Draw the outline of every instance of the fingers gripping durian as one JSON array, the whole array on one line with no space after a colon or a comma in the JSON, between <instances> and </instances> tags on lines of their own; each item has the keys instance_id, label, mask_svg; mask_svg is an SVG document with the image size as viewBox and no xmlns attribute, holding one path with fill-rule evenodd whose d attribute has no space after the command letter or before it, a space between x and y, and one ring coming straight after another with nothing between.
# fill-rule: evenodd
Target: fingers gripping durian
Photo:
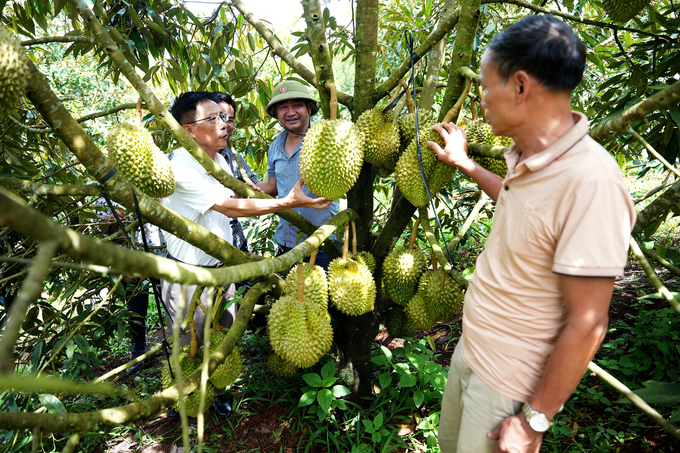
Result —
<instances>
[{"instance_id":1,"label":"fingers gripping durian","mask_svg":"<svg viewBox=\"0 0 680 453\"><path fill-rule=\"evenodd\" d=\"M494 136L490 125L481 120L472 120L462 119L457 123L465 130L468 142L508 147L513 143L512 138L503 136ZM472 156L472 159L488 170L504 178L507 174L507 164L503 158Z\"/></svg>"},{"instance_id":2,"label":"fingers gripping durian","mask_svg":"<svg viewBox=\"0 0 680 453\"><path fill-rule=\"evenodd\" d=\"M336 119L337 111L337 97L334 86L331 90L331 119L318 121L306 133L301 150L300 159L300 173L304 182L311 191L318 196L334 201L342 198L355 183L360 173L364 157L363 145L364 137L351 121Z\"/></svg>"},{"instance_id":3,"label":"fingers gripping durian","mask_svg":"<svg viewBox=\"0 0 680 453\"><path fill-rule=\"evenodd\" d=\"M400 133L401 145L405 150L415 137L416 133L415 117L415 113L408 113L401 116L398 121ZM422 130L424 125L435 124L437 119L435 114L424 110L418 109L418 117L419 129Z\"/></svg>"},{"instance_id":4,"label":"fingers gripping durian","mask_svg":"<svg viewBox=\"0 0 680 453\"><path fill-rule=\"evenodd\" d=\"M399 153L399 133L397 123L392 120L392 113L384 113L380 107L376 107L363 113L357 118L356 127L360 131L364 138L364 160L373 164L386 164L395 155Z\"/></svg>"},{"instance_id":5,"label":"fingers gripping durian","mask_svg":"<svg viewBox=\"0 0 680 453\"><path fill-rule=\"evenodd\" d=\"M343 248L343 257L334 259L330 264L328 275L330 300L340 312L350 315L358 316L373 310L375 302L376 292L375 282L371 273L366 265L362 262L352 260L348 258L348 225L345 225L345 242Z\"/></svg>"},{"instance_id":6,"label":"fingers gripping durian","mask_svg":"<svg viewBox=\"0 0 680 453\"><path fill-rule=\"evenodd\" d=\"M388 296L395 302L401 305L406 305L411 298L415 295L420 277L427 267L426 257L422 251L414 248L416 234L419 221L416 221L411 236L408 248L403 246L394 248L385 259L383 265L383 287Z\"/></svg>"},{"instance_id":7,"label":"fingers gripping durian","mask_svg":"<svg viewBox=\"0 0 680 453\"><path fill-rule=\"evenodd\" d=\"M4 26L0 24L0 119L16 107L24 93L27 85L27 75L28 71L27 62L29 61L22 45L8 29Z\"/></svg>"},{"instance_id":8,"label":"fingers gripping durian","mask_svg":"<svg viewBox=\"0 0 680 453\"><path fill-rule=\"evenodd\" d=\"M276 354L294 366L300 368L306 368L315 364L326 354L332 345L333 331L330 322L330 317L325 309L314 303L307 303L303 300L304 288L304 279L301 266L298 270L298 292L297 297L285 295L274 303L269 314L267 329L270 342Z\"/></svg>"}]
</instances>

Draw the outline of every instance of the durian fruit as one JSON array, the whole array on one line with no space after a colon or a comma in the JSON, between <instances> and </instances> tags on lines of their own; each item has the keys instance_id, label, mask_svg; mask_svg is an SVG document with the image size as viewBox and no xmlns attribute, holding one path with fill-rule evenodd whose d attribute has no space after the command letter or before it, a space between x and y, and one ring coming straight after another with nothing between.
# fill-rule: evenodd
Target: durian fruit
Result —
<instances>
[{"instance_id":1,"label":"durian fruit","mask_svg":"<svg viewBox=\"0 0 680 453\"><path fill-rule=\"evenodd\" d=\"M376 264L375 259L371 253L367 251L362 251L355 255L355 260L359 262L363 262L368 268L370 273L373 274L375 273Z\"/></svg>"},{"instance_id":2,"label":"durian fruit","mask_svg":"<svg viewBox=\"0 0 680 453\"><path fill-rule=\"evenodd\" d=\"M473 156L472 159L484 168L490 171L503 178L507 176L508 168L505 159L498 159L489 157L485 157Z\"/></svg>"},{"instance_id":3,"label":"durian fruit","mask_svg":"<svg viewBox=\"0 0 680 453\"><path fill-rule=\"evenodd\" d=\"M387 295L396 303L403 306L415 295L420 277L426 269L427 263L425 254L420 250L414 248L416 234L419 221L417 221L412 232L408 247L400 246L393 249L384 260L382 269L383 273L383 287Z\"/></svg>"},{"instance_id":4,"label":"durian fruit","mask_svg":"<svg viewBox=\"0 0 680 453\"><path fill-rule=\"evenodd\" d=\"M358 316L373 310L376 296L376 286L372 275L365 263L348 259L348 225L345 225L345 240L343 248L343 257L334 259L330 264L328 272L329 290L330 299L339 311L347 315Z\"/></svg>"},{"instance_id":5,"label":"durian fruit","mask_svg":"<svg viewBox=\"0 0 680 453\"><path fill-rule=\"evenodd\" d=\"M300 173L304 182L311 191L318 196L334 201L341 199L355 183L362 168L364 156L364 137L351 121L336 119L337 113L337 95L333 84L331 90L331 115L329 120L322 120L314 124L306 133L300 154Z\"/></svg>"},{"instance_id":6,"label":"durian fruit","mask_svg":"<svg viewBox=\"0 0 680 453\"><path fill-rule=\"evenodd\" d=\"M640 13L650 2L650 0L602 0L602 6L606 13L616 22L627 22Z\"/></svg>"},{"instance_id":7,"label":"durian fruit","mask_svg":"<svg viewBox=\"0 0 680 453\"><path fill-rule=\"evenodd\" d=\"M173 194L176 186L173 169L167 156L155 145L153 147L150 172L138 188L153 198L164 198Z\"/></svg>"},{"instance_id":8,"label":"durian fruit","mask_svg":"<svg viewBox=\"0 0 680 453\"><path fill-rule=\"evenodd\" d=\"M495 136L495 141L494 143L496 146L509 147L513 144L513 140L511 137L503 136Z\"/></svg>"},{"instance_id":9,"label":"durian fruit","mask_svg":"<svg viewBox=\"0 0 680 453\"><path fill-rule=\"evenodd\" d=\"M304 282L304 291L303 300L307 303L319 304L326 311L328 307L328 283L326 273L320 266L309 264L297 264L289 273L284 283L283 293L286 295L295 296L298 290L298 267L302 266Z\"/></svg>"},{"instance_id":10,"label":"durian fruit","mask_svg":"<svg viewBox=\"0 0 680 453\"><path fill-rule=\"evenodd\" d=\"M487 123L481 120L475 120L469 122L465 127L461 126L466 132L468 143L491 144L491 145L495 144L496 136L493 134L491 126Z\"/></svg>"},{"instance_id":11,"label":"durian fruit","mask_svg":"<svg viewBox=\"0 0 680 453\"><path fill-rule=\"evenodd\" d=\"M399 153L399 132L397 123L393 121L391 112L384 114L381 107L376 107L363 113L357 118L356 127L360 131L364 138L364 160L373 164L387 164L393 156Z\"/></svg>"},{"instance_id":12,"label":"durian fruit","mask_svg":"<svg viewBox=\"0 0 680 453\"><path fill-rule=\"evenodd\" d=\"M399 117L398 123L399 127L402 148L406 149L416 135L415 118L415 113L408 113ZM424 126L434 124L437 122L437 118L435 114L418 108L418 121L419 129L422 133Z\"/></svg>"},{"instance_id":13,"label":"durian fruit","mask_svg":"<svg viewBox=\"0 0 680 453\"><path fill-rule=\"evenodd\" d=\"M216 388L221 389L225 388L233 383L243 371L243 362L239 349L234 347L229 355L221 365L217 367L209 378L210 381ZM218 332L213 330L210 336L210 345L209 350L211 354L218 348L226 336L228 331L226 328Z\"/></svg>"},{"instance_id":14,"label":"durian fruit","mask_svg":"<svg viewBox=\"0 0 680 453\"><path fill-rule=\"evenodd\" d=\"M0 24L0 118L2 118L17 106L26 89L28 68L27 64L29 60L22 45L8 29L4 26Z\"/></svg>"},{"instance_id":15,"label":"durian fruit","mask_svg":"<svg viewBox=\"0 0 680 453\"><path fill-rule=\"evenodd\" d=\"M278 376L285 377L291 377L297 372L298 368L294 365L286 361L279 356L275 353L268 358L266 364L268 369L272 373Z\"/></svg>"},{"instance_id":16,"label":"durian fruit","mask_svg":"<svg viewBox=\"0 0 680 453\"><path fill-rule=\"evenodd\" d=\"M186 346L180 349L178 357L183 380L192 373L202 364L202 355L198 354L195 358L190 358L190 346ZM188 417L195 417L199 414L200 390L198 387L194 392L188 395L184 394L184 402ZM161 370L161 381L164 390L175 384L177 376L177 370L173 369L173 375L171 376L169 364L166 360ZM212 404L216 395L216 389L209 381L206 386L204 407L204 411L208 409ZM173 406L178 412L180 409L180 405L178 400Z\"/></svg>"},{"instance_id":17,"label":"durian fruit","mask_svg":"<svg viewBox=\"0 0 680 453\"><path fill-rule=\"evenodd\" d=\"M395 168L395 178L398 186L404 196L416 207L422 207L428 204L429 200L420 169L417 147L418 141L412 140L408 147L400 157ZM449 182L455 169L439 160L435 152L427 146L428 141L433 141L443 147L444 143L440 134L432 129L433 124L426 124L420 131L420 144L423 168L430 192L433 197Z\"/></svg>"},{"instance_id":18,"label":"durian fruit","mask_svg":"<svg viewBox=\"0 0 680 453\"><path fill-rule=\"evenodd\" d=\"M417 329L409 319L407 318L403 308L399 307L395 307L387 313L385 320L385 326L391 336L396 338L413 337L416 333Z\"/></svg>"},{"instance_id":19,"label":"durian fruit","mask_svg":"<svg viewBox=\"0 0 680 453\"><path fill-rule=\"evenodd\" d=\"M448 319L456 315L462 306L464 297L464 292L448 273L441 269L436 270L428 270L422 275L420 280L417 293L427 305L427 309L435 321Z\"/></svg>"},{"instance_id":20,"label":"durian fruit","mask_svg":"<svg viewBox=\"0 0 680 453\"><path fill-rule=\"evenodd\" d=\"M318 304L305 302L303 298L304 288L303 268L298 267L298 289L297 298L289 295L285 295L275 302L270 310L267 328L269 340L276 354L282 359L294 366L300 368L306 368L315 364L328 352L332 344L333 333L328 312Z\"/></svg>"},{"instance_id":21,"label":"durian fruit","mask_svg":"<svg viewBox=\"0 0 680 453\"><path fill-rule=\"evenodd\" d=\"M404 309L406 316L416 328L425 330L434 326L436 322L436 319L429 306L420 293L416 293L407 303Z\"/></svg>"}]
</instances>

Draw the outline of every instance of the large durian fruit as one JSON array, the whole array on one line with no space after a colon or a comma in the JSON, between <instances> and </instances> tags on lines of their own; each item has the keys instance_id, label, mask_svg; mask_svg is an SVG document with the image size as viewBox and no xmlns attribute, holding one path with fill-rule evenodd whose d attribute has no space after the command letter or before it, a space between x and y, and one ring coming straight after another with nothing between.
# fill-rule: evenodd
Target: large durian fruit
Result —
<instances>
[{"instance_id":1,"label":"large durian fruit","mask_svg":"<svg viewBox=\"0 0 680 453\"><path fill-rule=\"evenodd\" d=\"M427 268L427 262L425 254L420 250L414 248L416 233L419 221L416 221L411 236L408 247L400 246L393 249L384 260L382 269L383 273L382 281L385 292L396 303L403 306L415 295L420 277Z\"/></svg>"},{"instance_id":2,"label":"large durian fruit","mask_svg":"<svg viewBox=\"0 0 680 453\"><path fill-rule=\"evenodd\" d=\"M462 289L444 269L428 270L420 278L417 294L423 299L427 306L427 310L436 321L448 319L456 315L462 306L464 297L464 293Z\"/></svg>"},{"instance_id":3,"label":"large durian fruit","mask_svg":"<svg viewBox=\"0 0 680 453\"><path fill-rule=\"evenodd\" d=\"M272 373L278 376L285 377L290 377L294 375L297 371L298 367L286 361L279 356L275 353L271 354L266 363L268 369Z\"/></svg>"},{"instance_id":4,"label":"large durian fruit","mask_svg":"<svg viewBox=\"0 0 680 453\"><path fill-rule=\"evenodd\" d=\"M375 273L376 263L375 259L371 253L367 251L362 251L354 255L354 259L359 262L363 262L368 268L370 273L373 274Z\"/></svg>"},{"instance_id":5,"label":"large durian fruit","mask_svg":"<svg viewBox=\"0 0 680 453\"><path fill-rule=\"evenodd\" d=\"M429 200L420 169L418 154L418 140L413 139L400 157L395 168L395 179L399 188L408 201L418 208L428 205ZM450 166L439 160L435 152L426 145L430 140L444 147L444 141L439 133L431 129L434 124L430 123L420 128L420 144L423 168L431 195L435 197L439 192L450 180L456 168Z\"/></svg>"},{"instance_id":6,"label":"large durian fruit","mask_svg":"<svg viewBox=\"0 0 680 453\"><path fill-rule=\"evenodd\" d=\"M468 143L473 143L509 147L512 143L512 138L503 136L495 136L490 125L481 120L473 120L464 119L458 121L458 125L464 129L467 137ZM484 168L503 178L507 175L507 164L504 158L499 158L480 156L471 156L472 159Z\"/></svg>"},{"instance_id":7,"label":"large durian fruit","mask_svg":"<svg viewBox=\"0 0 680 453\"><path fill-rule=\"evenodd\" d=\"M376 107L363 113L357 118L356 127L360 131L364 138L364 160L372 164L380 164L384 165L390 162L393 157L399 153L399 132L398 127L391 113L384 113L380 107Z\"/></svg>"},{"instance_id":8,"label":"large durian fruit","mask_svg":"<svg viewBox=\"0 0 680 453\"><path fill-rule=\"evenodd\" d=\"M391 336L397 338L412 337L416 334L417 330L416 328L406 315L403 308L399 307L393 307L387 314L385 320L385 326Z\"/></svg>"},{"instance_id":9,"label":"large durian fruit","mask_svg":"<svg viewBox=\"0 0 680 453\"><path fill-rule=\"evenodd\" d=\"M209 377L210 382L218 389L223 389L232 384L243 371L243 363L241 354L237 347L233 347L232 351L222 364L217 367ZM212 330L210 337L210 345L209 350L211 354L218 348L225 338L228 332L227 328L219 331Z\"/></svg>"},{"instance_id":10,"label":"large durian fruit","mask_svg":"<svg viewBox=\"0 0 680 453\"><path fill-rule=\"evenodd\" d=\"M312 303L317 304L327 311L328 305L328 284L326 272L318 265L306 264L298 264L291 269L284 283L283 292L285 295L296 296L298 289L298 267L302 266L304 282L304 291L303 300L308 303Z\"/></svg>"},{"instance_id":11,"label":"large durian fruit","mask_svg":"<svg viewBox=\"0 0 680 453\"><path fill-rule=\"evenodd\" d=\"M335 259L330 263L328 272L329 290L330 300L340 312L348 315L359 316L373 310L376 296L376 286L372 274L364 262L348 259L348 225L345 225L345 242L343 248L343 256Z\"/></svg>"},{"instance_id":12,"label":"large durian fruit","mask_svg":"<svg viewBox=\"0 0 680 453\"><path fill-rule=\"evenodd\" d=\"M151 133L142 127L127 123L119 123L108 134L106 143L109 156L118 170L122 172L136 187L154 198L161 198L169 196L174 192L175 184L174 175L167 156L155 145Z\"/></svg>"},{"instance_id":13,"label":"large durian fruit","mask_svg":"<svg viewBox=\"0 0 680 453\"><path fill-rule=\"evenodd\" d=\"M318 196L331 200L338 200L344 196L357 180L363 164L364 154L364 137L351 121L336 119L337 113L337 97L334 87L331 91L331 119L318 121L306 132L300 155L300 173L304 182L311 191Z\"/></svg>"},{"instance_id":14,"label":"large durian fruit","mask_svg":"<svg viewBox=\"0 0 680 453\"><path fill-rule=\"evenodd\" d=\"M399 117L398 123L399 127L402 148L406 149L416 135L415 117L415 113L407 113ZM425 125L431 125L437 123L437 118L435 114L418 108L418 120L419 130L422 131Z\"/></svg>"},{"instance_id":15,"label":"large durian fruit","mask_svg":"<svg viewBox=\"0 0 680 453\"><path fill-rule=\"evenodd\" d=\"M317 303L311 303L304 300L304 283L303 268L298 266L298 288L297 297L285 295L275 302L270 310L267 327L269 340L276 354L282 359L297 368L307 368L317 363L329 350L332 344L333 332L327 310Z\"/></svg>"},{"instance_id":16,"label":"large durian fruit","mask_svg":"<svg viewBox=\"0 0 680 453\"><path fill-rule=\"evenodd\" d=\"M182 375L182 379L185 379L197 369L202 364L201 353L194 358L190 357L190 346L185 346L179 350L179 362ZM200 392L200 388L197 388L193 393L183 396L185 408L188 416L195 417L199 414ZM164 390L174 385L178 374L176 369L173 366L173 375L171 375L169 365L166 360L161 370L161 382ZM216 390L212 383L207 381L205 396L204 411L211 406L216 396ZM172 405L178 412L180 408L179 400Z\"/></svg>"},{"instance_id":17,"label":"large durian fruit","mask_svg":"<svg viewBox=\"0 0 680 453\"><path fill-rule=\"evenodd\" d=\"M27 85L28 72L28 68L27 64L29 60L22 45L8 29L4 26L0 24L0 118L2 118L16 107L24 93Z\"/></svg>"},{"instance_id":18,"label":"large durian fruit","mask_svg":"<svg viewBox=\"0 0 680 453\"><path fill-rule=\"evenodd\" d=\"M627 22L640 13L650 2L650 0L602 0L602 6L606 13L616 22Z\"/></svg>"}]
</instances>

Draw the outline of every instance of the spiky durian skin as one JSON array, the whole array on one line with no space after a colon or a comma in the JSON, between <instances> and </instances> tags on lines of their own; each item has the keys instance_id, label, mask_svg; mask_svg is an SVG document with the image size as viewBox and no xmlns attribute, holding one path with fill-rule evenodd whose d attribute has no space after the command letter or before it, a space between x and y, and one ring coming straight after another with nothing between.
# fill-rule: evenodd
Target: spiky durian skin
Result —
<instances>
[{"instance_id":1,"label":"spiky durian skin","mask_svg":"<svg viewBox=\"0 0 680 453\"><path fill-rule=\"evenodd\" d=\"M401 143L403 149L406 149L416 135L415 118L415 113L408 113L399 117L398 123L399 127ZM418 109L418 129L422 132L424 127L431 126L436 123L437 118L435 114L431 112L427 112L421 109Z\"/></svg>"},{"instance_id":2,"label":"spiky durian skin","mask_svg":"<svg viewBox=\"0 0 680 453\"><path fill-rule=\"evenodd\" d=\"M650 2L650 0L629 0L625 1L619 0L602 0L602 6L605 11L611 18L613 20L617 22L627 22L640 13Z\"/></svg>"},{"instance_id":3,"label":"spiky durian skin","mask_svg":"<svg viewBox=\"0 0 680 453\"><path fill-rule=\"evenodd\" d=\"M425 330L435 326L436 320L429 308L427 303L419 293L416 293L407 303L404 309L407 319L411 321L416 328Z\"/></svg>"},{"instance_id":4,"label":"spiky durian skin","mask_svg":"<svg viewBox=\"0 0 680 453\"><path fill-rule=\"evenodd\" d=\"M196 370L202 364L202 355L198 354L194 359L190 358L190 345L180 349L178 357L183 380ZM189 395L184 395L184 402L188 417L197 417L200 400L200 390L198 387L194 392ZM161 380L164 390L175 384L177 376L177 371L173 368L174 375L171 376L168 362L166 360L161 370ZM210 407L216 396L216 389L209 381L206 386L204 411ZM180 409L180 405L178 400L173 406L178 412Z\"/></svg>"},{"instance_id":5,"label":"spiky durian skin","mask_svg":"<svg viewBox=\"0 0 680 453\"><path fill-rule=\"evenodd\" d=\"M167 156L155 145L152 148L152 156L149 176L142 182L140 189L148 195L154 198L164 198L173 194L176 186L173 169Z\"/></svg>"},{"instance_id":6,"label":"spiky durian skin","mask_svg":"<svg viewBox=\"0 0 680 453\"><path fill-rule=\"evenodd\" d=\"M473 121L469 121L465 126L460 126L465 130L468 143L490 144L491 145L495 144L496 137L493 133L490 125L481 120L477 120Z\"/></svg>"},{"instance_id":7,"label":"spiky durian skin","mask_svg":"<svg viewBox=\"0 0 680 453\"><path fill-rule=\"evenodd\" d=\"M385 319L385 325L390 335L396 338L413 337L416 333L416 329L412 322L407 318L403 308L399 307L395 307L388 312Z\"/></svg>"},{"instance_id":8,"label":"spiky durian skin","mask_svg":"<svg viewBox=\"0 0 680 453\"><path fill-rule=\"evenodd\" d=\"M508 168L505 159L499 159L488 157L483 157L473 156L472 159L484 168L503 178L507 176Z\"/></svg>"},{"instance_id":9,"label":"spiky durian skin","mask_svg":"<svg viewBox=\"0 0 680 453\"><path fill-rule=\"evenodd\" d=\"M243 371L243 362L240 352L237 347L234 347L229 355L221 365L217 367L209 377L210 382L218 389L222 389L232 384ZM212 330L210 337L210 345L209 350L211 354L218 348L226 336L228 330L222 330L219 332Z\"/></svg>"},{"instance_id":10,"label":"spiky durian skin","mask_svg":"<svg viewBox=\"0 0 680 453\"><path fill-rule=\"evenodd\" d=\"M322 267L315 265L303 264L304 292L303 300L308 303L314 303L320 305L323 309L327 310L328 306L328 283L326 274ZM298 273L299 264L291 269L284 283L283 293L293 297L297 297Z\"/></svg>"},{"instance_id":11,"label":"spiky durian skin","mask_svg":"<svg viewBox=\"0 0 680 453\"><path fill-rule=\"evenodd\" d=\"M347 315L358 316L373 310L376 296L376 286L371 273L366 265L362 262L358 262L350 259L345 261L340 258L336 258L329 265L328 277L329 283L329 291L330 299L339 311Z\"/></svg>"},{"instance_id":12,"label":"spiky durian skin","mask_svg":"<svg viewBox=\"0 0 680 453\"><path fill-rule=\"evenodd\" d=\"M283 296L274 303L270 311L267 327L269 339L272 346L277 355L298 368L306 368L315 364L331 347L333 336L333 332L327 311L317 304L300 302L290 296Z\"/></svg>"},{"instance_id":13,"label":"spiky durian skin","mask_svg":"<svg viewBox=\"0 0 680 453\"><path fill-rule=\"evenodd\" d=\"M496 146L509 147L513 144L513 140L511 137L505 136L495 136L495 140L494 143Z\"/></svg>"},{"instance_id":14,"label":"spiky durian skin","mask_svg":"<svg viewBox=\"0 0 680 453\"><path fill-rule=\"evenodd\" d=\"M147 130L128 123L119 123L109 132L106 142L109 156L118 169L138 188L145 186L148 175L148 170L151 166L155 144L151 135Z\"/></svg>"},{"instance_id":15,"label":"spiky durian skin","mask_svg":"<svg viewBox=\"0 0 680 453\"><path fill-rule=\"evenodd\" d=\"M408 201L418 208L428 205L429 200L420 169L417 147L419 143L413 139L408 147L400 157L395 168L395 179L399 188ZM443 140L440 134L431 129L431 124L421 130L420 143L423 168L431 194L434 198L438 194L442 187L446 185L451 178L455 169L438 160L437 155L427 145L429 140L444 146Z\"/></svg>"},{"instance_id":16,"label":"spiky durian skin","mask_svg":"<svg viewBox=\"0 0 680 453\"><path fill-rule=\"evenodd\" d=\"M4 26L0 24L0 119L16 107L24 93L27 85L27 78L28 68L27 64L29 60L22 45L8 29Z\"/></svg>"},{"instance_id":17,"label":"spiky durian skin","mask_svg":"<svg viewBox=\"0 0 680 453\"><path fill-rule=\"evenodd\" d=\"M434 271L428 269L421 277L419 283L417 292L426 303L430 312L435 320L444 320L456 315L462 306L464 297L464 292L448 273L441 269Z\"/></svg>"},{"instance_id":18,"label":"spiky durian skin","mask_svg":"<svg viewBox=\"0 0 680 453\"><path fill-rule=\"evenodd\" d=\"M360 131L364 138L364 160L373 164L386 164L395 155L399 153L399 132L397 124L393 121L390 113L384 114L381 107L376 107L363 113L357 118L356 127Z\"/></svg>"},{"instance_id":19,"label":"spiky durian skin","mask_svg":"<svg viewBox=\"0 0 680 453\"><path fill-rule=\"evenodd\" d=\"M383 286L387 294L392 300L401 305L406 305L416 292L419 279L422 274L426 269L427 264L425 256L421 250L417 249L409 249L406 247L401 246L393 249L384 260L383 267Z\"/></svg>"},{"instance_id":20,"label":"spiky durian skin","mask_svg":"<svg viewBox=\"0 0 680 453\"><path fill-rule=\"evenodd\" d=\"M356 181L361 170L364 156L363 147L364 138L351 121L339 120L323 120L316 123L307 131L301 150L300 159L300 171L303 181L312 192L320 197L335 201L343 197Z\"/></svg>"},{"instance_id":21,"label":"spiky durian skin","mask_svg":"<svg viewBox=\"0 0 680 453\"><path fill-rule=\"evenodd\" d=\"M278 376L285 377L291 377L297 372L298 368L294 365L286 361L276 354L274 352L268 359L266 363L268 369L272 373Z\"/></svg>"},{"instance_id":22,"label":"spiky durian skin","mask_svg":"<svg viewBox=\"0 0 680 453\"><path fill-rule=\"evenodd\" d=\"M375 273L376 264L375 259L371 253L367 251L362 251L357 254L356 259L357 261L362 262L366 265L372 275Z\"/></svg>"}]
</instances>

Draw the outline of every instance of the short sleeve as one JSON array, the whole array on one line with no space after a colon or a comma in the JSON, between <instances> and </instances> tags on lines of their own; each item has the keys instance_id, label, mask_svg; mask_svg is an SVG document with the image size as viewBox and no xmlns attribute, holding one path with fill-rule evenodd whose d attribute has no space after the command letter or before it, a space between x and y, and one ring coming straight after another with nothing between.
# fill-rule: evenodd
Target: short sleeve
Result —
<instances>
[{"instance_id":1,"label":"short sleeve","mask_svg":"<svg viewBox=\"0 0 680 453\"><path fill-rule=\"evenodd\" d=\"M635 210L625 187L622 183L603 177L602 178L581 184L562 211L566 212L558 238L552 271L556 273L571 276L598 277L613 277L622 275L626 263L630 235L635 219Z\"/></svg>"}]
</instances>

